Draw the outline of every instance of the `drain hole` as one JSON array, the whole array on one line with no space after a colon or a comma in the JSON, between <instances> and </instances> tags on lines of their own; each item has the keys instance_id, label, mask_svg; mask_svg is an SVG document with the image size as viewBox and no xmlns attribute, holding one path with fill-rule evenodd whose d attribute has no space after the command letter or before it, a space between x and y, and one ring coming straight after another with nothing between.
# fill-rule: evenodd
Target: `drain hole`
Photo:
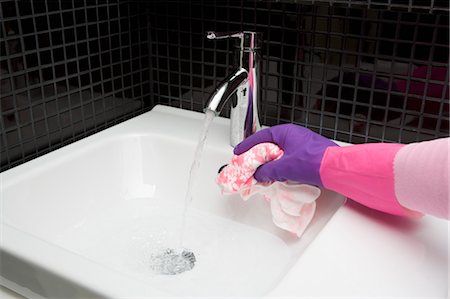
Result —
<instances>
[{"instance_id":1,"label":"drain hole","mask_svg":"<svg viewBox=\"0 0 450 299\"><path fill-rule=\"evenodd\" d=\"M150 268L155 272L159 274L168 275L176 275L190 270L194 267L196 260L194 253L186 249L181 252L177 252L171 248L167 248L161 252L152 255L150 262Z\"/></svg>"}]
</instances>

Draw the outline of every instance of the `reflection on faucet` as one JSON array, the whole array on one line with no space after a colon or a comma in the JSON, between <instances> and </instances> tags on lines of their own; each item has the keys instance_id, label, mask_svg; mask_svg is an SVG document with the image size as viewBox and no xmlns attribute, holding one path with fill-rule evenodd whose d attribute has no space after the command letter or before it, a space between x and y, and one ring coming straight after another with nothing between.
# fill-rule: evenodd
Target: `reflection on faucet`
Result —
<instances>
[{"instance_id":1,"label":"reflection on faucet","mask_svg":"<svg viewBox=\"0 0 450 299\"><path fill-rule=\"evenodd\" d=\"M207 39L239 38L237 46L237 70L229 76L218 86L209 99L205 110L209 110L213 111L218 115L231 98L232 105L230 115L231 125L230 142L233 147L246 138L260 129L260 124L258 114L258 99L260 94L259 87L259 57L258 50L260 46L260 33L246 31L234 33L219 33L211 31L207 33Z\"/></svg>"},{"instance_id":2,"label":"reflection on faucet","mask_svg":"<svg viewBox=\"0 0 450 299\"><path fill-rule=\"evenodd\" d=\"M248 73L245 69L241 68L236 71L223 80L221 84L214 91L209 98L207 106L204 110L212 110L218 115L221 111L228 100L239 88L245 88L248 82ZM245 92L245 89L242 91Z\"/></svg>"}]
</instances>

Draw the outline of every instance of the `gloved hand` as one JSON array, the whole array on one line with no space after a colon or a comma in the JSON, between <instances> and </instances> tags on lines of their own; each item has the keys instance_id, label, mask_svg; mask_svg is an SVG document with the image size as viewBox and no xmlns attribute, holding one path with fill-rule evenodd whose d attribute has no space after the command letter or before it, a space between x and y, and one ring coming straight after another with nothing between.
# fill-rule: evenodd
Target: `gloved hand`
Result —
<instances>
[{"instance_id":1,"label":"gloved hand","mask_svg":"<svg viewBox=\"0 0 450 299\"><path fill-rule=\"evenodd\" d=\"M306 128L297 125L289 124L283 124L264 129L250 136L235 147L234 152L235 155L240 155L259 143L269 142L277 144L285 153L280 159L266 163L258 168L254 176L256 180L260 182L281 181L291 181L324 187L320 177L320 167L323 156L326 149L331 146L338 146L334 142Z\"/></svg>"}]
</instances>

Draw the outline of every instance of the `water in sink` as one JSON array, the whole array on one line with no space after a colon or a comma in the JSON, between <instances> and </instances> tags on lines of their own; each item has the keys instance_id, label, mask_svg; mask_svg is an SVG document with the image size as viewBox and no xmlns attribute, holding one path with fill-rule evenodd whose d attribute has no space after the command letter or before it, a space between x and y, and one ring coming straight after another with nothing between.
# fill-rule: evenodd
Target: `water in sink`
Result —
<instances>
[{"instance_id":1,"label":"water in sink","mask_svg":"<svg viewBox=\"0 0 450 299\"><path fill-rule=\"evenodd\" d=\"M125 201L110 208L97 217L87 220L81 225L68 232L59 240L58 244L92 260L148 283L177 296L254 296L257 289L261 296L272 288L286 271L292 261L291 252L285 242L267 232L218 216L190 207L186 224L185 246L191 249L197 258L196 266L191 270L178 275L157 275L151 265L154 252L177 244L180 208L152 199L139 198Z\"/></svg>"}]
</instances>

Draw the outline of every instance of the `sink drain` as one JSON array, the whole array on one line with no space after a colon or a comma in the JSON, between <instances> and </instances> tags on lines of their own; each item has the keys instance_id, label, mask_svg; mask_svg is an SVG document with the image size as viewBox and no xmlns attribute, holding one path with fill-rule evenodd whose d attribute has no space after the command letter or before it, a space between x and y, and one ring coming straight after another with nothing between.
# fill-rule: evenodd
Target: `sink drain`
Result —
<instances>
[{"instance_id":1,"label":"sink drain","mask_svg":"<svg viewBox=\"0 0 450 299\"><path fill-rule=\"evenodd\" d=\"M152 255L150 265L151 269L156 273L166 275L176 275L190 270L194 267L196 260L194 253L186 249L181 252L178 252L172 249L168 248L160 252Z\"/></svg>"}]
</instances>

